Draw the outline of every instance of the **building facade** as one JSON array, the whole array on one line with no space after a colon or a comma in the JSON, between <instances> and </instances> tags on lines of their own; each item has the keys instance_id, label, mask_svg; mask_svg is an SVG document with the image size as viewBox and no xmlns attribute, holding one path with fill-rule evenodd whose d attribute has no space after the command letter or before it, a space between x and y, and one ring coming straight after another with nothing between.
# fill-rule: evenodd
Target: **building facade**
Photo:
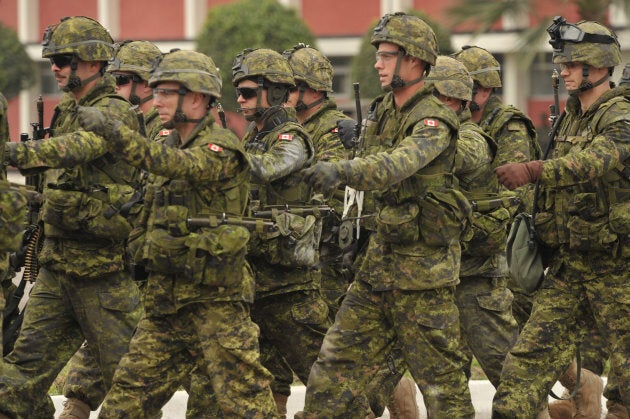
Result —
<instances>
[{"instance_id":1,"label":"building facade","mask_svg":"<svg viewBox=\"0 0 630 419\"><path fill-rule=\"evenodd\" d=\"M47 122L60 95L50 71L48 60L41 59L41 39L46 26L58 22L63 16L83 15L95 18L108 28L115 40L132 39L145 39L156 43L163 52L173 48L194 49L196 37L210 8L235 0L0 0L0 21L16 30L21 41L26 45L29 55L37 62L40 75L37 84L10 101L9 118L12 140L17 141L20 132L28 132L31 121L35 120L35 101L40 94L44 97ZM460 0L278 0L281 4L295 8L317 39L317 47L329 56L335 68L334 96L342 106L352 110L353 105L350 66L351 59L359 50L362 38L369 29L384 13L414 9L421 10L433 20L449 28L448 10ZM548 116L548 107L553 101L550 75L553 69L549 44L542 42L537 48L540 52L531 67L523 66L516 51L521 31L537 23L537 18L525 16L518 21L505 19L496 24L486 33L474 35L475 28L468 26L452 29L452 44L455 51L468 44L484 47L496 55L502 65L503 88L501 93L505 102L513 104L527 112L536 125L544 130ZM536 15L541 19L556 15L563 15L570 21L578 21L578 14L572 4L559 0L537 0ZM625 62L630 59L630 32L623 12L611 8L608 13L620 39ZM619 67L613 78L616 82L621 72Z\"/></svg>"}]
</instances>

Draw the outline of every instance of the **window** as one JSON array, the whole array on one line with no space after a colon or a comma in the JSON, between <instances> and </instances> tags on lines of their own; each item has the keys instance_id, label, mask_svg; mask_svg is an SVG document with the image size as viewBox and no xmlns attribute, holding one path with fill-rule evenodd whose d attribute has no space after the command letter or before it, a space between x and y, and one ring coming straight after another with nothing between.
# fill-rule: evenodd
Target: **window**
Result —
<instances>
[{"instance_id":1,"label":"window","mask_svg":"<svg viewBox=\"0 0 630 419\"><path fill-rule=\"evenodd\" d=\"M553 70L556 69L560 72L559 66L552 63L552 53L542 53L537 55L531 67L530 76L531 96L540 98L547 97L551 99L553 97L552 78ZM561 98L567 95L564 83L560 77L559 84L559 95Z\"/></svg>"}]
</instances>

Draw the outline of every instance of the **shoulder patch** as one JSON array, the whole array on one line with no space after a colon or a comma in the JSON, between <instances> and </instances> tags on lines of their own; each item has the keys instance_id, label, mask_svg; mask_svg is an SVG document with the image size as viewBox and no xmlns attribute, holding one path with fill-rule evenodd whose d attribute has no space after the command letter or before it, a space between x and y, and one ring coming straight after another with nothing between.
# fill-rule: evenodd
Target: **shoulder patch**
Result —
<instances>
[{"instance_id":1,"label":"shoulder patch","mask_svg":"<svg viewBox=\"0 0 630 419\"><path fill-rule=\"evenodd\" d=\"M340 130L336 127L332 129L331 132L334 133L338 133L339 131Z\"/></svg>"},{"instance_id":2,"label":"shoulder patch","mask_svg":"<svg viewBox=\"0 0 630 419\"><path fill-rule=\"evenodd\" d=\"M439 125L439 121L435 119L429 118L425 118L424 121L423 120L425 126L434 127L438 127Z\"/></svg>"},{"instance_id":3,"label":"shoulder patch","mask_svg":"<svg viewBox=\"0 0 630 419\"><path fill-rule=\"evenodd\" d=\"M223 150L223 148L221 146L211 143L208 144L208 149L215 152L222 152Z\"/></svg>"},{"instance_id":4,"label":"shoulder patch","mask_svg":"<svg viewBox=\"0 0 630 419\"><path fill-rule=\"evenodd\" d=\"M509 131L520 131L522 126L519 121L510 121L509 123L508 121L507 127Z\"/></svg>"},{"instance_id":5,"label":"shoulder patch","mask_svg":"<svg viewBox=\"0 0 630 419\"><path fill-rule=\"evenodd\" d=\"M293 135L292 134L282 133L284 134L279 134L279 137L277 137L281 140L290 141L292 141L293 137Z\"/></svg>"},{"instance_id":6,"label":"shoulder patch","mask_svg":"<svg viewBox=\"0 0 630 419\"><path fill-rule=\"evenodd\" d=\"M172 130L171 130L164 129L159 131L159 136L164 137L169 136L171 134Z\"/></svg>"}]
</instances>

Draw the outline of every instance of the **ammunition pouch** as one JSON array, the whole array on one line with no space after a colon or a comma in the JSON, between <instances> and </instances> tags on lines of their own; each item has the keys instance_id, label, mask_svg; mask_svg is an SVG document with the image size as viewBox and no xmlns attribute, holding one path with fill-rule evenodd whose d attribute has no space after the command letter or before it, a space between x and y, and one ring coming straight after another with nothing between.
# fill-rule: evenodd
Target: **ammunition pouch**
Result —
<instances>
[{"instance_id":1,"label":"ammunition pouch","mask_svg":"<svg viewBox=\"0 0 630 419\"><path fill-rule=\"evenodd\" d=\"M271 217L278 228L272 232L259 232L254 235L249 245L249 252L252 256L265 258L271 264L292 267L313 267L319 263L319 247L322 230L322 220L320 216L310 215L302 216L285 211Z\"/></svg>"},{"instance_id":2,"label":"ammunition pouch","mask_svg":"<svg viewBox=\"0 0 630 419\"><path fill-rule=\"evenodd\" d=\"M215 228L201 229L196 232L181 236L172 236L168 230L158 228L148 231L143 249L143 259L147 270L184 277L195 285L201 285L219 287L229 287L240 283L243 271L241 268L245 262L246 245L249 239L249 232L244 227L229 225L222 225Z\"/></svg>"},{"instance_id":3,"label":"ammunition pouch","mask_svg":"<svg viewBox=\"0 0 630 419\"><path fill-rule=\"evenodd\" d=\"M472 236L469 240L462 240L462 253L477 256L490 256L500 253L505 250L505 245L507 240L509 228L519 206L520 201L515 195L503 196L496 194L487 194L484 196L475 196L475 194L466 194L472 205L473 210L471 224Z\"/></svg>"},{"instance_id":4,"label":"ammunition pouch","mask_svg":"<svg viewBox=\"0 0 630 419\"><path fill-rule=\"evenodd\" d=\"M133 196L134 190L131 186L116 184L110 184L87 191L69 190L58 188L50 188L44 191L44 203L40 214L43 222L71 235L84 234L103 239L117 241L126 239L131 230L131 225L119 212L120 207Z\"/></svg>"},{"instance_id":5,"label":"ammunition pouch","mask_svg":"<svg viewBox=\"0 0 630 419\"><path fill-rule=\"evenodd\" d=\"M418 241L420 236L420 231L418 221L420 213L420 206L414 201L395 206L387 205L380 209L376 215L377 233L382 237L385 242L393 243L408 244Z\"/></svg>"}]
</instances>

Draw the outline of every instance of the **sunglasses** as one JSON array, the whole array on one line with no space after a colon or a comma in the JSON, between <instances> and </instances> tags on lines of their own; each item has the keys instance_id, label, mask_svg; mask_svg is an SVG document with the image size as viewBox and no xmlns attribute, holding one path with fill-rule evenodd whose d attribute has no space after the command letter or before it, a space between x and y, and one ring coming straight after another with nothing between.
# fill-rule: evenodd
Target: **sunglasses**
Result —
<instances>
[{"instance_id":1,"label":"sunglasses","mask_svg":"<svg viewBox=\"0 0 630 419\"><path fill-rule=\"evenodd\" d=\"M115 81L117 86L121 86L126 85L133 81L134 82L138 83L142 81L142 80L139 76L135 75L118 74L114 74Z\"/></svg>"},{"instance_id":2,"label":"sunglasses","mask_svg":"<svg viewBox=\"0 0 630 419\"><path fill-rule=\"evenodd\" d=\"M51 64L56 66L61 69L66 67L70 65L72 61L73 55L69 54L63 54L61 55L53 55L50 59Z\"/></svg>"},{"instance_id":3,"label":"sunglasses","mask_svg":"<svg viewBox=\"0 0 630 419\"><path fill-rule=\"evenodd\" d=\"M257 96L258 89L256 88L242 87L238 87L237 86L236 91L237 98L241 95L245 100L253 98Z\"/></svg>"}]
</instances>

